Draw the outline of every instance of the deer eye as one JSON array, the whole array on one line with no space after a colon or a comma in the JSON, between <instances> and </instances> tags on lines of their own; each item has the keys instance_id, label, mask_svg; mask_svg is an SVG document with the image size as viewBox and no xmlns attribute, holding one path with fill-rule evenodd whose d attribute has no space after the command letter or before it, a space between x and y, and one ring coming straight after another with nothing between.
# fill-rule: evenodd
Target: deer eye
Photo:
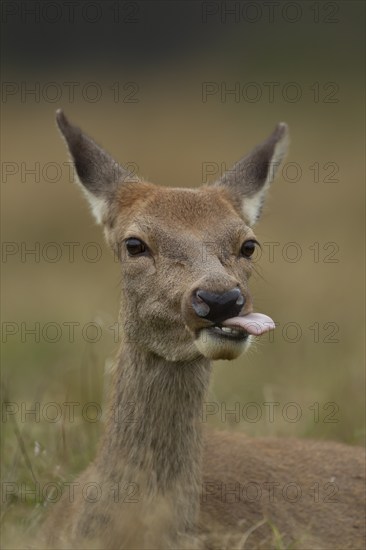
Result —
<instances>
[{"instance_id":1,"label":"deer eye","mask_svg":"<svg viewBox=\"0 0 366 550\"><path fill-rule=\"evenodd\" d=\"M254 240L247 240L242 244L241 249L240 251L242 256L249 258L252 256L255 251L256 247L258 244L258 242Z\"/></svg>"},{"instance_id":2,"label":"deer eye","mask_svg":"<svg viewBox=\"0 0 366 550\"><path fill-rule=\"evenodd\" d=\"M129 238L124 242L126 243L126 247L129 255L132 256L142 255L147 253L147 247L144 242L136 238Z\"/></svg>"}]
</instances>

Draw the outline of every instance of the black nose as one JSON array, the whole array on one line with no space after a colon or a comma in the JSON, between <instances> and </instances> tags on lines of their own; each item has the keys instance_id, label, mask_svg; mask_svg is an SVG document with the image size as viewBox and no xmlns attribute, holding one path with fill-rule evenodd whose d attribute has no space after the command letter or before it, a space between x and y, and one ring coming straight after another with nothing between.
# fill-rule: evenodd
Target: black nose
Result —
<instances>
[{"instance_id":1,"label":"black nose","mask_svg":"<svg viewBox=\"0 0 366 550\"><path fill-rule=\"evenodd\" d=\"M229 318L234 317L239 314L245 302L245 299L239 288L235 288L227 292L221 294L217 294L202 290L197 290L194 295L192 301L193 308L198 316L204 318L217 324Z\"/></svg>"}]
</instances>

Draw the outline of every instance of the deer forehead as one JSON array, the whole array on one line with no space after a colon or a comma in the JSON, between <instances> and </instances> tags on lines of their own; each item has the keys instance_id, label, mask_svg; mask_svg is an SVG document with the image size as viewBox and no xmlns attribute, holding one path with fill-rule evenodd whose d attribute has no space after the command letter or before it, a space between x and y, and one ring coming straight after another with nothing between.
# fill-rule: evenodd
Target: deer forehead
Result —
<instances>
[{"instance_id":1,"label":"deer forehead","mask_svg":"<svg viewBox=\"0 0 366 550\"><path fill-rule=\"evenodd\" d=\"M245 223L231 202L226 190L211 187L195 189L171 188L165 188L143 182L129 189L126 194L126 189L121 189L118 198L116 216L118 231L120 238L139 236L159 241L168 236L176 241L193 241L198 239L202 241L227 241L254 237L253 232Z\"/></svg>"}]
</instances>

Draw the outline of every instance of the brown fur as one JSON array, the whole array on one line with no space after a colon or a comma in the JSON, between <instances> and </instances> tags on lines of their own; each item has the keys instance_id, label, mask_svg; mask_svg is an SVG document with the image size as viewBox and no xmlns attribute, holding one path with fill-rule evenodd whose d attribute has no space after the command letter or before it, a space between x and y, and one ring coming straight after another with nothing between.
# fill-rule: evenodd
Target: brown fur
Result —
<instances>
[{"instance_id":1,"label":"brown fur","mask_svg":"<svg viewBox=\"0 0 366 550\"><path fill-rule=\"evenodd\" d=\"M200 417L211 371L211 349L209 344L198 347L197 342L210 323L197 315L192 307L192 297L198 288L222 294L237 286L246 298L241 315L254 309L247 284L252 270L250 261L240 256L241 243L255 236L248 224L258 217L273 160L283 159L286 128L281 124L265 143L239 163L240 169L250 165L252 180L231 180L229 174L214 185L195 190L161 188L146 182L110 181L109 158L100 148L59 114L58 123L69 147L87 195L93 194L92 204L98 219L103 223L107 240L121 259L123 289L120 314L124 338L115 368L108 422L95 460L79 478L74 503L69 503L65 497L48 518L47 544L54 547L139 548L166 548L170 547L211 548L224 546L242 548L275 547L277 532L284 543L300 548L363 548L363 450L334 443L275 439L249 439L239 434L207 432L203 438ZM136 257L127 256L125 240L131 237L141 239L149 246L149 254ZM86 482L98 482L103 489L101 498L95 503L86 502L81 489ZM130 484L137 489L138 503L111 498L117 483L123 489ZM218 344L222 358L230 358L240 353L223 344ZM247 487L258 487L262 494L256 500L242 492ZM289 485L301 491L301 498L294 502L291 490L283 496L283 490ZM104 184L96 178L100 158L108 181ZM133 422L126 422L122 413L129 405L133 410ZM336 502L323 502L337 487ZM274 493L268 491L272 482ZM95 197L101 202L96 208Z\"/></svg>"}]
</instances>

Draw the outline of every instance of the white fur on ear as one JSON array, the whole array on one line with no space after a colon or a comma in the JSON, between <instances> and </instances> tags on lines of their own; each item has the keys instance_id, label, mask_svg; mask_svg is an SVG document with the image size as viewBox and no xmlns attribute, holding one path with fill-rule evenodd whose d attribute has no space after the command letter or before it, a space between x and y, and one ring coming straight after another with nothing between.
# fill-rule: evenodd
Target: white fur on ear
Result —
<instances>
[{"instance_id":1,"label":"white fur on ear","mask_svg":"<svg viewBox=\"0 0 366 550\"><path fill-rule=\"evenodd\" d=\"M263 191L258 193L252 198L243 198L242 210L244 218L245 218L250 226L252 226L256 223L260 216L263 205L266 192L264 189Z\"/></svg>"},{"instance_id":2,"label":"white fur on ear","mask_svg":"<svg viewBox=\"0 0 366 550\"><path fill-rule=\"evenodd\" d=\"M97 223L101 225L107 216L108 205L106 200L100 197L94 195L88 191L81 185L81 186L88 201L93 215Z\"/></svg>"},{"instance_id":3,"label":"white fur on ear","mask_svg":"<svg viewBox=\"0 0 366 550\"><path fill-rule=\"evenodd\" d=\"M93 216L95 220L98 225L102 225L107 216L108 212L108 204L106 199L100 196L94 194L87 189L81 181L76 171L75 172L75 181L78 187L82 190L83 194L86 198Z\"/></svg>"}]
</instances>

